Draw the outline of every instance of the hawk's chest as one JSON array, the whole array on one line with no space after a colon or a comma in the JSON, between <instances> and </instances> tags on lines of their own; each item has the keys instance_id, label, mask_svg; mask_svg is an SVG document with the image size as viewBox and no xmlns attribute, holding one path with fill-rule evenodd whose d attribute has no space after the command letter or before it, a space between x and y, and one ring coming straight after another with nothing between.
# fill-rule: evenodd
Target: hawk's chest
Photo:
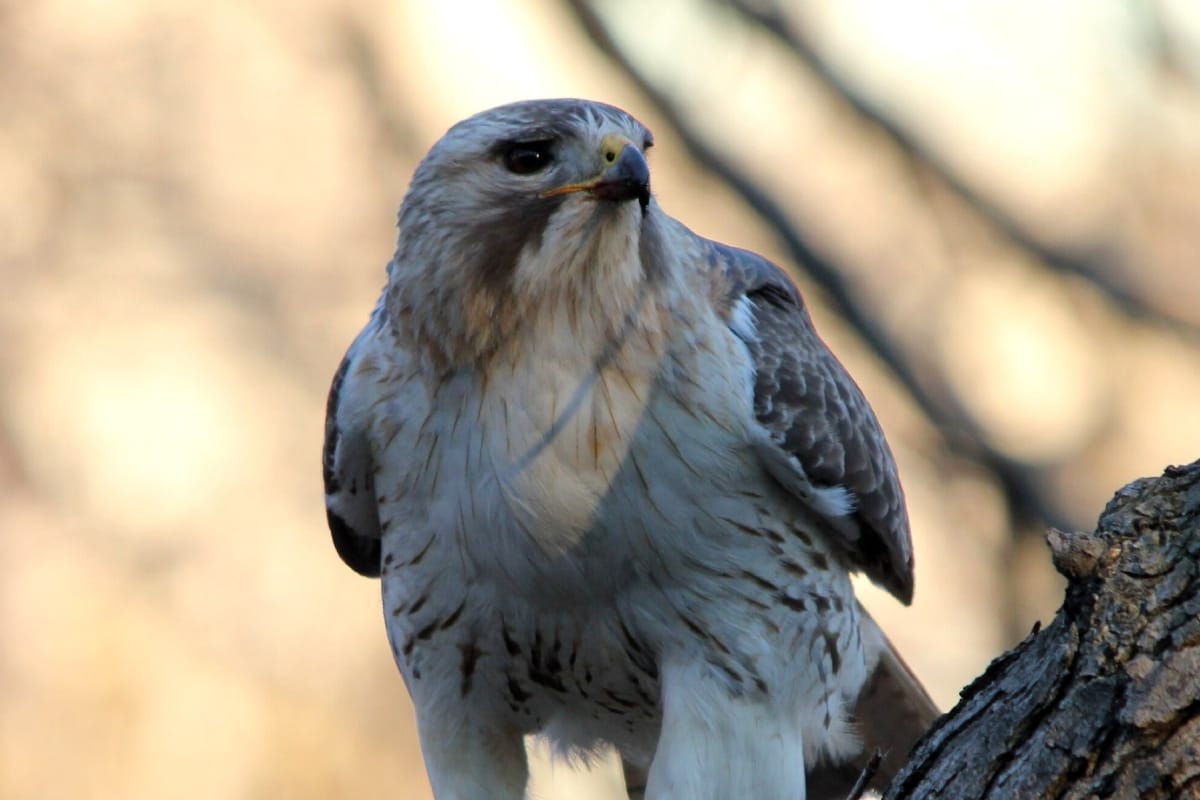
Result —
<instances>
[{"instance_id":1,"label":"hawk's chest","mask_svg":"<svg viewBox=\"0 0 1200 800\"><path fill-rule=\"evenodd\" d=\"M723 328L692 337L687 345L657 350L634 339L609 358L584 358L568 353L561 357L551 345L538 357L528 359L507 384L495 388L502 419L491 418L485 434L496 457L497 475L522 522L539 530L538 543L554 552L569 548L614 514L613 500L620 496L635 505L654 490L694 483L698 475L721 473L747 438L746 426L751 417L749 371L738 357L735 344Z\"/></svg>"},{"instance_id":2,"label":"hawk's chest","mask_svg":"<svg viewBox=\"0 0 1200 800\"><path fill-rule=\"evenodd\" d=\"M651 554L638 551L659 535L647 536L646 525L670 528L736 479L747 457L752 408L752 374L745 349L722 324L692 332L681 346L656 347L633 336L608 353L567 341L537 341L517 364L506 364L432 396L428 413L440 435L417 440L406 461L420 470L408 482L442 534L450 527L476 574L488 573L522 587L563 576L612 576Z\"/></svg>"}]
</instances>

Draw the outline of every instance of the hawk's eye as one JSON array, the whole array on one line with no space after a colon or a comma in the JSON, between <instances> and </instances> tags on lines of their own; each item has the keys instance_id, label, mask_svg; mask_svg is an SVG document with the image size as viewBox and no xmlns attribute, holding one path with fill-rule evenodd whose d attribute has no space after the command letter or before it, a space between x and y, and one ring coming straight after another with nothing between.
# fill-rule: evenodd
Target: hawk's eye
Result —
<instances>
[{"instance_id":1,"label":"hawk's eye","mask_svg":"<svg viewBox=\"0 0 1200 800\"><path fill-rule=\"evenodd\" d=\"M536 141L532 142L523 142L514 144L503 152L503 163L509 171L519 175L526 175L538 172L548 167L553 161L550 141Z\"/></svg>"}]
</instances>

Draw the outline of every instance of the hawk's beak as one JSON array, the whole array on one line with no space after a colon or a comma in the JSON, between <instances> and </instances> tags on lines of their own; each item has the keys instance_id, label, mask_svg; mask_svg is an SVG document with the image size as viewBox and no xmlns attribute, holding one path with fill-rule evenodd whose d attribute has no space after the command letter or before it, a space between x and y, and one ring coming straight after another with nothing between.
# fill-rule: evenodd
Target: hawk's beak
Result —
<instances>
[{"instance_id":1,"label":"hawk's beak","mask_svg":"<svg viewBox=\"0 0 1200 800\"><path fill-rule=\"evenodd\" d=\"M611 134L603 138L601 147L602 157L607 165L597 177L583 182L565 185L542 193L541 197L551 197L585 190L599 199L617 202L624 202L637 198L644 213L650 201L650 173L645 157L635 145L624 137Z\"/></svg>"}]
</instances>

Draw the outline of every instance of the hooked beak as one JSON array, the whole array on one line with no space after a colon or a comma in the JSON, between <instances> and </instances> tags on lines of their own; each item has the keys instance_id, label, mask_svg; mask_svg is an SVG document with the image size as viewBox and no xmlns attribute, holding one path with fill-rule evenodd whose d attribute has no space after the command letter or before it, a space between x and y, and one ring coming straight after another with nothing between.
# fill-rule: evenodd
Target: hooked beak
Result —
<instances>
[{"instance_id":1,"label":"hooked beak","mask_svg":"<svg viewBox=\"0 0 1200 800\"><path fill-rule=\"evenodd\" d=\"M607 165L597 177L583 182L561 186L542 193L541 197L551 197L585 190L599 199L614 202L625 202L636 198L645 214L650 200L650 173L645 157L635 145L624 137L611 134L602 141L602 156Z\"/></svg>"}]
</instances>

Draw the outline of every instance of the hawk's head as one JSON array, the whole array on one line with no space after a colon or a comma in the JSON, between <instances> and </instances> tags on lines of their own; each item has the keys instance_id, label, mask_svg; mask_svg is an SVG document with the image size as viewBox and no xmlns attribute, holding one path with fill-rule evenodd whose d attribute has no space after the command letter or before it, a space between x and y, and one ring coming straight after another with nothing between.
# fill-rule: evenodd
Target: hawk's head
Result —
<instances>
[{"instance_id":1,"label":"hawk's head","mask_svg":"<svg viewBox=\"0 0 1200 800\"><path fill-rule=\"evenodd\" d=\"M629 114L610 105L579 100L544 100L515 103L483 112L456 124L436 143L418 167L399 213L399 241L390 273L388 308L397 322L421 334L452 363L482 358L548 313L570 316L574 322L608 322L627 313L642 279L660 267L658 210L650 195L650 176L644 152L653 144L649 130Z\"/></svg>"}]
</instances>

